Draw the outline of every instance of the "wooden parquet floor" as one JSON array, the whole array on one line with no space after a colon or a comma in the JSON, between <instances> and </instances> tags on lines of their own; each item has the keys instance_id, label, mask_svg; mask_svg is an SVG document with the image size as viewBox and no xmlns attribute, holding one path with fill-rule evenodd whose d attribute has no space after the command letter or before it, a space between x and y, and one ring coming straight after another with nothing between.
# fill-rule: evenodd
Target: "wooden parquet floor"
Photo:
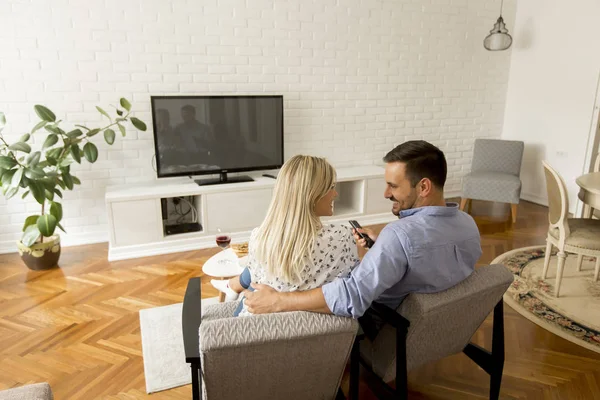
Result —
<instances>
[{"instance_id":1,"label":"wooden parquet floor","mask_svg":"<svg viewBox=\"0 0 600 400\"><path fill-rule=\"evenodd\" d=\"M212 249L109 263L107 259L107 244L63 248L60 269L44 272L29 271L20 261L18 254L0 255L0 390L46 380L50 383L57 399L191 399L190 385L150 395L145 394L145 387L138 310L181 302L189 278L201 275L200 265L218 249ZM600 355L578 346L540 328L511 309L505 306L506 358L501 397L505 399L600 399ZM519 217L515 226L509 222L509 206L474 201L472 212L480 228L484 253L479 264L488 263L499 254L514 248L543 243L547 226L547 208L526 202L519 204ZM488 391L488 376L465 356L460 354L411 372L409 377L410 399L486 399ZM478 344L490 347L491 321L487 320L472 339ZM218 295L203 275L203 295L207 297ZM365 385L361 385L362 399L375 399Z\"/></svg>"}]
</instances>

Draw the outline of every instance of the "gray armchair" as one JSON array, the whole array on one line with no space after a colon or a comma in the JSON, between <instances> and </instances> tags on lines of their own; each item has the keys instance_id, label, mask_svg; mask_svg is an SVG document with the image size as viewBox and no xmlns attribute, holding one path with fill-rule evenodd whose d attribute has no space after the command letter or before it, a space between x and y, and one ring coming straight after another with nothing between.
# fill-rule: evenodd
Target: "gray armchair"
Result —
<instances>
[{"instance_id":1,"label":"gray armchair","mask_svg":"<svg viewBox=\"0 0 600 400\"><path fill-rule=\"evenodd\" d=\"M194 278L189 281L183 305L182 318L186 362L191 363L193 398L206 400L251 399L340 399L345 398L339 387L358 329L358 323L354 319L307 312L294 312L243 317L232 317L239 302L230 302L211 305L200 311L200 278Z\"/></svg>"},{"instance_id":2,"label":"gray armchair","mask_svg":"<svg viewBox=\"0 0 600 400\"><path fill-rule=\"evenodd\" d=\"M511 203L512 223L516 222L517 212L517 206L520 200L521 188L520 172L523 155L524 143L520 141L514 141L494 139L476 139L475 141L471 172L464 177L460 209L464 210L467 203L474 199L478 200Z\"/></svg>"},{"instance_id":3,"label":"gray armchair","mask_svg":"<svg viewBox=\"0 0 600 400\"><path fill-rule=\"evenodd\" d=\"M490 399L498 399L499 395L504 363L503 296L513 280L513 275L504 265L491 265L478 268L464 281L445 291L433 294L410 294L396 311L375 302L368 312L376 315L387 323L374 339L370 340L363 335L354 347L351 361L350 396L354 400L358 389L359 362L364 366L370 377L376 379L365 379L373 384L372 389L377 393L392 395L399 399L407 399L407 372L424 364L458 353L463 352L490 375ZM469 340L493 309L493 327L492 352L486 351ZM395 379L397 389L392 389L385 383Z\"/></svg>"}]
</instances>

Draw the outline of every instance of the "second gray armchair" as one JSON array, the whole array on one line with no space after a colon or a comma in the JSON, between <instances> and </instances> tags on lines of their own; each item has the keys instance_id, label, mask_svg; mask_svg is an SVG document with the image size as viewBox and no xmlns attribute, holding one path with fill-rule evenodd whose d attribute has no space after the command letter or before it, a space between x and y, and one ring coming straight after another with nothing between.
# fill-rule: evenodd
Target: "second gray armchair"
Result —
<instances>
[{"instance_id":1,"label":"second gray armchair","mask_svg":"<svg viewBox=\"0 0 600 400\"><path fill-rule=\"evenodd\" d=\"M511 203L512 223L516 222L517 212L517 206L520 200L521 188L520 172L523 155L524 143L520 141L493 139L476 139L475 141L471 172L463 178L463 186L460 209L463 211L468 201L478 200Z\"/></svg>"}]
</instances>

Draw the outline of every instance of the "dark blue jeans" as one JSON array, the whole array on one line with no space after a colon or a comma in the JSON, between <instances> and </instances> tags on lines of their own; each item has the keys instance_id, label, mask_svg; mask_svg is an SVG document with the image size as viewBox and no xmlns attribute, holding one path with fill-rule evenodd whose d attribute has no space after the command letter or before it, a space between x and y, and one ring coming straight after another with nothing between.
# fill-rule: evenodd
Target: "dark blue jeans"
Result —
<instances>
[{"instance_id":1,"label":"dark blue jeans","mask_svg":"<svg viewBox=\"0 0 600 400\"><path fill-rule=\"evenodd\" d=\"M239 276L239 280L242 287L251 291L255 290L250 286L251 282L251 275L247 267L243 270L243 271L241 275ZM240 302L234 313L234 316L239 316L239 314L243 308L243 302Z\"/></svg>"}]
</instances>

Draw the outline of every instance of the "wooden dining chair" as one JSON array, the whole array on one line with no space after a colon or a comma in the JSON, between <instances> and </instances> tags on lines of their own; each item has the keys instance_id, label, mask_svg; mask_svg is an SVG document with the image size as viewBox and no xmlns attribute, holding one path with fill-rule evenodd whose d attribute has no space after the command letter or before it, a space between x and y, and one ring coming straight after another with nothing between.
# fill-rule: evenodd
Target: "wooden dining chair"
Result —
<instances>
[{"instance_id":1,"label":"wooden dining chair","mask_svg":"<svg viewBox=\"0 0 600 400\"><path fill-rule=\"evenodd\" d=\"M555 288L555 296L559 298L559 294L567 253L573 253L578 255L577 270L580 271L584 256L596 257L594 281L598 280L600 269L600 220L581 218L568 218L569 206L566 185L561 176L547 162L543 161L547 190L549 210L549 227L546 242L547 242L542 279L546 280L553 245L558 248L558 258Z\"/></svg>"}]
</instances>

